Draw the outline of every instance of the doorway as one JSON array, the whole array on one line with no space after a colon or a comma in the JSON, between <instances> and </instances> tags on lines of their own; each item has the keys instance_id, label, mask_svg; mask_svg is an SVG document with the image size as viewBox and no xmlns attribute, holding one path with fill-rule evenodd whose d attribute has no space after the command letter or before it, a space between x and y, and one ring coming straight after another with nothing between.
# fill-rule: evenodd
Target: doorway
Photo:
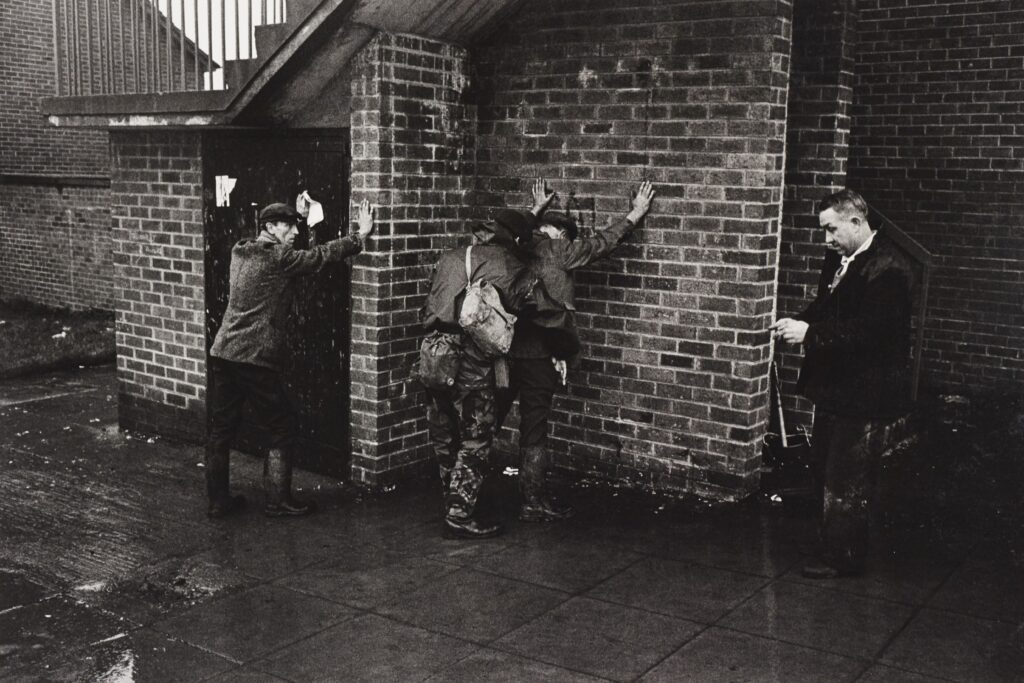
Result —
<instances>
[{"instance_id":1,"label":"doorway","mask_svg":"<svg viewBox=\"0 0 1024 683\"><path fill-rule=\"evenodd\" d=\"M233 245L240 239L258 235L257 218L260 208L277 201L294 206L297 195L305 190L324 207L325 220L309 231L303 223L294 247L299 249L326 242L348 232L350 158L348 129L307 129L288 131L254 130L213 131L203 138L204 221L206 237L205 270L207 352L219 327L228 302L230 256ZM350 467L350 408L349 383L350 311L351 268L347 262L327 265L320 273L298 279L287 333L289 351L283 372L287 388L299 412L299 436L295 458L298 467L340 478L348 478ZM253 417L247 412L235 447L249 453L262 453L262 435Z\"/></svg>"}]
</instances>

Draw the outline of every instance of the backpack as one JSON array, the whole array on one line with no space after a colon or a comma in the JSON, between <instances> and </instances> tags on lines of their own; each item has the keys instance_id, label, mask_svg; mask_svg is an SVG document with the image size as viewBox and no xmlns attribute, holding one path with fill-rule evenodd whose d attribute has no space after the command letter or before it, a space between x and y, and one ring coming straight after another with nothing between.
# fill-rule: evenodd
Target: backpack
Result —
<instances>
[{"instance_id":1,"label":"backpack","mask_svg":"<svg viewBox=\"0 0 1024 683\"><path fill-rule=\"evenodd\" d=\"M508 354L512 341L516 317L504 310L497 288L483 280L471 281L471 246L466 249L466 267L467 285L459 316L459 324L483 352L493 359Z\"/></svg>"},{"instance_id":2,"label":"backpack","mask_svg":"<svg viewBox=\"0 0 1024 683\"><path fill-rule=\"evenodd\" d=\"M435 331L427 335L421 343L419 357L414 366L412 374L426 389L443 394L451 394L454 390L457 377L461 363L462 354L461 335L444 333Z\"/></svg>"}]
</instances>

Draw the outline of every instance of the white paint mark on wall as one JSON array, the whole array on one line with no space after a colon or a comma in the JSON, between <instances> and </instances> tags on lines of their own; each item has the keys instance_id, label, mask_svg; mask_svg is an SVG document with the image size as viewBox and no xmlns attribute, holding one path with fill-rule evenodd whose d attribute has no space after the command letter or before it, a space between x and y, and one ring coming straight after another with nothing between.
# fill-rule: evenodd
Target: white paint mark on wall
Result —
<instances>
[{"instance_id":1,"label":"white paint mark on wall","mask_svg":"<svg viewBox=\"0 0 1024 683\"><path fill-rule=\"evenodd\" d=\"M595 86L598 81L598 77L595 71L584 65L578 75L578 81L580 86L585 88Z\"/></svg>"}]
</instances>

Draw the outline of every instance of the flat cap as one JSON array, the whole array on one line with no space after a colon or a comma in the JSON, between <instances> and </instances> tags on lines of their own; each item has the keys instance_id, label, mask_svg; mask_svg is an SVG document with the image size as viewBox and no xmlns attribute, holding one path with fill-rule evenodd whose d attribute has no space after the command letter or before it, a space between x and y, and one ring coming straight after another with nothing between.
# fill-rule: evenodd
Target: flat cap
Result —
<instances>
[{"instance_id":1,"label":"flat cap","mask_svg":"<svg viewBox=\"0 0 1024 683\"><path fill-rule=\"evenodd\" d=\"M259 214L259 224L261 225L266 222L275 222L279 221L291 223L297 223L301 216L297 210L288 204L282 203L272 203L263 208Z\"/></svg>"}]
</instances>

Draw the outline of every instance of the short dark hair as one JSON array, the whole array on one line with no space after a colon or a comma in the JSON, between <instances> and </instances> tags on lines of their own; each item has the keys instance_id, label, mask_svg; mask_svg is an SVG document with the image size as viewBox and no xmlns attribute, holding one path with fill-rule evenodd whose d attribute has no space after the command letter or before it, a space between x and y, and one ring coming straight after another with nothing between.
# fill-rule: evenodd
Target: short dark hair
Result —
<instances>
[{"instance_id":1,"label":"short dark hair","mask_svg":"<svg viewBox=\"0 0 1024 683\"><path fill-rule=\"evenodd\" d=\"M867 203L861 195L855 191L850 189L843 189L824 198L819 202L818 211L820 213L830 209L834 209L838 212L848 212L853 211L858 213L865 218L868 216L869 210Z\"/></svg>"}]
</instances>

